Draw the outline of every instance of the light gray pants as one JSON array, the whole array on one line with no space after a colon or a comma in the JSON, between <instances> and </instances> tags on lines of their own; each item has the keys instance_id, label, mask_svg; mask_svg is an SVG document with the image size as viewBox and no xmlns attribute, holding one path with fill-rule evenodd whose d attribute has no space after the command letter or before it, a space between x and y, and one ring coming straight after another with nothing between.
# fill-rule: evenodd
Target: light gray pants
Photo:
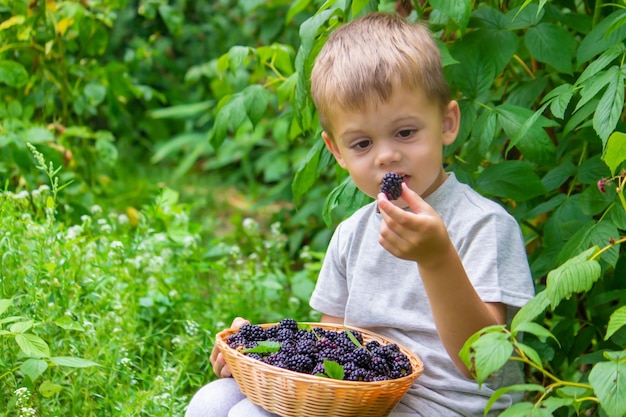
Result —
<instances>
[{"instance_id":1,"label":"light gray pants","mask_svg":"<svg viewBox=\"0 0 626 417\"><path fill-rule=\"evenodd\" d=\"M193 397L186 411L185 417L280 417L266 411L250 402L240 390L233 378L224 378L212 382L201 388ZM411 413L411 410L399 403L394 410L390 417L414 417L419 415Z\"/></svg>"}]
</instances>

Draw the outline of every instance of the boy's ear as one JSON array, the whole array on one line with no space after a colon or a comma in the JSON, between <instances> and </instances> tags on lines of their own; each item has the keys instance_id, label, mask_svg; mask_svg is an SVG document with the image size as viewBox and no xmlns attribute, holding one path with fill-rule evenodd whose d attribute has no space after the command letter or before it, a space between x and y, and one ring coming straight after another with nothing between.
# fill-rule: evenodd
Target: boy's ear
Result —
<instances>
[{"instance_id":1,"label":"boy's ear","mask_svg":"<svg viewBox=\"0 0 626 417\"><path fill-rule=\"evenodd\" d=\"M451 100L446 107L444 114L443 123L443 144L448 145L452 144L455 140L458 134L460 127L460 109L457 100Z\"/></svg>"},{"instance_id":2,"label":"boy's ear","mask_svg":"<svg viewBox=\"0 0 626 417\"><path fill-rule=\"evenodd\" d=\"M327 148L332 154L340 166L345 169L346 168L345 163L337 145L335 142L326 131L322 131L322 137Z\"/></svg>"}]
</instances>

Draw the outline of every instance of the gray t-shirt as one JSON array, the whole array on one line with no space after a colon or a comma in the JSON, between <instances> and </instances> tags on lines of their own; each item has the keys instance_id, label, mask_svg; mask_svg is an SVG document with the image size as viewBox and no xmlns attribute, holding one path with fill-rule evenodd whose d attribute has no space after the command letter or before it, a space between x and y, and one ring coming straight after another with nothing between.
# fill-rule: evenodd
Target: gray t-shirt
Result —
<instances>
[{"instance_id":1,"label":"gray t-shirt","mask_svg":"<svg viewBox=\"0 0 626 417\"><path fill-rule=\"evenodd\" d=\"M385 250L378 242L381 219L374 202L363 207L338 226L330 242L318 280L310 302L311 307L325 314L343 318L346 325L365 328L387 337L409 348L424 361L424 372L401 401L421 416L482 416L487 402L494 390L500 387L522 382L522 375L518 366L511 362L479 388L477 382L463 376L456 368L446 351L438 335L416 263L397 258ZM509 318L534 295L534 287L526 256L524 241L518 223L500 205L480 195L465 184L460 183L451 172L443 184L425 200L439 215L447 227L450 238L459 254L468 276L481 299L486 302L499 302L508 305ZM493 414L503 410L520 398L504 395L492 408Z\"/></svg>"}]
</instances>

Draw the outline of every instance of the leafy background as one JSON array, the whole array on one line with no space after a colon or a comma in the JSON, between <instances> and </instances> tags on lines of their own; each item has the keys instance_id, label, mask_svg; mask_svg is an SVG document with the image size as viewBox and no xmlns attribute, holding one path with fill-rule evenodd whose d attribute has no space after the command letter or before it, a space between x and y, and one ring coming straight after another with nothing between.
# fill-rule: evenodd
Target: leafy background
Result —
<instances>
[{"instance_id":1,"label":"leafy background","mask_svg":"<svg viewBox=\"0 0 626 417\"><path fill-rule=\"evenodd\" d=\"M213 377L208 359L215 334L239 314L257 323L287 317L310 321L319 318L306 305L333 226L367 201L323 147L307 82L314 56L334 28L370 10L396 10L414 20L426 20L439 41L448 80L463 112L459 139L445 150L445 163L460 179L506 207L522 225L538 294L508 327L487 328L469 341L462 355L481 382L511 356L525 365L527 384L510 389L526 391L526 401L507 410L505 415L625 415L626 336L624 231L626 227L623 162L626 158L624 107L626 3L595 1L460 1L268 0L192 2L171 0L5 1L0 1L0 224L0 415L182 415L192 393Z\"/></svg>"}]
</instances>

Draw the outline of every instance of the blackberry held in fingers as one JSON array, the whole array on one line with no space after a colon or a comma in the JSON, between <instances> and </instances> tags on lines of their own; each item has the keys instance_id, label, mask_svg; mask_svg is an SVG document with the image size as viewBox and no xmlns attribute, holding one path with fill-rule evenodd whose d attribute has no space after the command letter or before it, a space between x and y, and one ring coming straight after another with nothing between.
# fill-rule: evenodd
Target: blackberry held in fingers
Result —
<instances>
[{"instance_id":1,"label":"blackberry held in fingers","mask_svg":"<svg viewBox=\"0 0 626 417\"><path fill-rule=\"evenodd\" d=\"M396 200L401 197L402 193L402 188L403 176L396 173L387 172L385 175L382 182L380 191L385 194L388 200Z\"/></svg>"}]
</instances>

